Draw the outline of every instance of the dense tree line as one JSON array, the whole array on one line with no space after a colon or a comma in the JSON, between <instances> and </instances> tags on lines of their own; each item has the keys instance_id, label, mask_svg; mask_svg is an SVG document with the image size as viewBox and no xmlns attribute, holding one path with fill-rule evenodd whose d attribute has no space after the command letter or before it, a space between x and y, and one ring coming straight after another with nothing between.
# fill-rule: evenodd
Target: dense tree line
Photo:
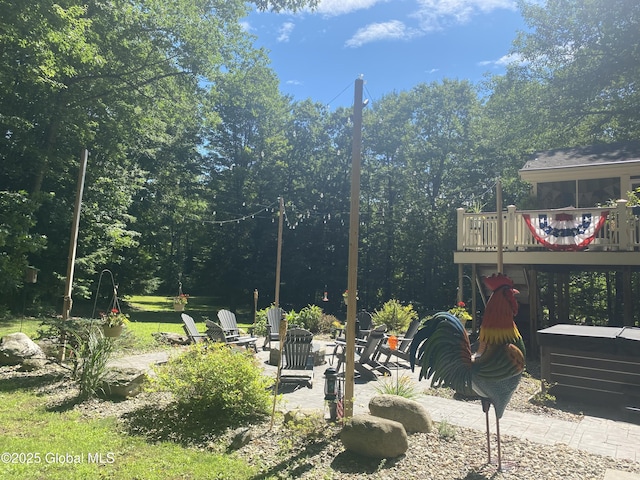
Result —
<instances>
[{"instance_id":1,"label":"dense tree line","mask_svg":"<svg viewBox=\"0 0 640 480\"><path fill-rule=\"evenodd\" d=\"M231 308L251 303L253 289L259 289L261 306L273 300L279 197L285 200L281 303L295 308L320 301L326 288L334 310L346 285L352 123L350 109L331 110L311 100L295 102L281 93L266 52L253 48L251 36L239 26L248 6L244 2L215 0L76 2L0 0L5 14L0 21L0 128L0 302L15 307L23 287L22 272L28 263L40 268L39 282L31 291L41 304L61 305L80 150L87 147L90 153L80 230L74 297L91 297L101 269L113 270L122 294L149 293L176 294L179 281L187 293L223 296ZM456 270L451 257L455 238L455 208L462 206L495 205L493 187L496 177L503 177L505 202L518 204L527 191L516 175L529 153L549 148L639 138L640 5L629 0L549 0L545 3L520 1L521 12L531 29L514 40L513 54L522 60L480 86L459 80L445 80L383 95L364 110L361 203L359 295L363 307L374 309L392 297L424 309L448 307L455 301ZM253 2L260 8L299 8L316 2L289 0Z\"/></svg>"}]
</instances>

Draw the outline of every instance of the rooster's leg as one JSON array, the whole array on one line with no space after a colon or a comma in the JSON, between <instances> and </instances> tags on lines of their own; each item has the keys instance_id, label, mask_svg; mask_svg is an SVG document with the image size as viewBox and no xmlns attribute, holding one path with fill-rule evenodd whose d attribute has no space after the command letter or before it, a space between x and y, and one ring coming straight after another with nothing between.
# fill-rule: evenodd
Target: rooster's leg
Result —
<instances>
[{"instance_id":1,"label":"rooster's leg","mask_svg":"<svg viewBox=\"0 0 640 480\"><path fill-rule=\"evenodd\" d=\"M485 414L486 424L487 450L488 456L488 464L492 463L491 462L491 455L490 434L489 411L490 407L490 403L488 399L482 398L481 397L482 407Z\"/></svg>"},{"instance_id":2,"label":"rooster's leg","mask_svg":"<svg viewBox=\"0 0 640 480\"><path fill-rule=\"evenodd\" d=\"M499 423L499 419L496 413L496 425L497 445L498 466L498 471L502 471L501 460L501 452Z\"/></svg>"}]
</instances>

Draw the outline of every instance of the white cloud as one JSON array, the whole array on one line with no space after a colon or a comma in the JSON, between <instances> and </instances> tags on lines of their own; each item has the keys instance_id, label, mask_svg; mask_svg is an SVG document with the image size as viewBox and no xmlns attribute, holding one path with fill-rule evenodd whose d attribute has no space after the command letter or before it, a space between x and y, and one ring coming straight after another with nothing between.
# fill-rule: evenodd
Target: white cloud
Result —
<instances>
[{"instance_id":1,"label":"white cloud","mask_svg":"<svg viewBox=\"0 0 640 480\"><path fill-rule=\"evenodd\" d=\"M463 24L468 22L474 16L478 14L487 13L497 9L505 9L516 10L516 0L417 0L418 9L412 16L419 20L421 29L426 32L430 31L439 30L450 24Z\"/></svg>"},{"instance_id":2,"label":"white cloud","mask_svg":"<svg viewBox=\"0 0 640 480\"><path fill-rule=\"evenodd\" d=\"M293 30L295 26L295 24L291 22L287 22L283 23L279 30L277 40L279 42L288 42L290 37L290 35Z\"/></svg>"},{"instance_id":3,"label":"white cloud","mask_svg":"<svg viewBox=\"0 0 640 480\"><path fill-rule=\"evenodd\" d=\"M328 16L335 16L347 14L358 10L367 9L378 3L382 3L389 0L320 0L315 12Z\"/></svg>"},{"instance_id":4,"label":"white cloud","mask_svg":"<svg viewBox=\"0 0 640 480\"><path fill-rule=\"evenodd\" d=\"M301 81L297 80L289 80L285 82L288 85L292 85L296 86L299 85L303 85L303 83Z\"/></svg>"},{"instance_id":5,"label":"white cloud","mask_svg":"<svg viewBox=\"0 0 640 480\"><path fill-rule=\"evenodd\" d=\"M253 29L252 28L251 24L247 21L241 21L240 24L241 27L244 31L249 32Z\"/></svg>"},{"instance_id":6,"label":"white cloud","mask_svg":"<svg viewBox=\"0 0 640 480\"><path fill-rule=\"evenodd\" d=\"M344 44L348 47L359 47L367 43L383 40L405 40L417 36L421 32L409 28L403 23L397 20L393 20L388 22L370 24L358 30L353 37Z\"/></svg>"},{"instance_id":7,"label":"white cloud","mask_svg":"<svg viewBox=\"0 0 640 480\"><path fill-rule=\"evenodd\" d=\"M503 56L496 60L489 60L478 62L478 65L481 66L504 67L511 64L523 64L525 63L520 54L508 54Z\"/></svg>"},{"instance_id":8,"label":"white cloud","mask_svg":"<svg viewBox=\"0 0 640 480\"><path fill-rule=\"evenodd\" d=\"M418 28L413 28L399 20L394 20L372 23L361 28L344 44L348 47L356 48L371 42L385 40L408 40L429 32L440 30L449 25L462 24L469 22L474 16L488 13L497 9L516 10L516 0L415 0L415 11L409 16L418 20ZM363 9L369 8L384 0L321 0L317 12L327 15L340 15Z\"/></svg>"}]
</instances>

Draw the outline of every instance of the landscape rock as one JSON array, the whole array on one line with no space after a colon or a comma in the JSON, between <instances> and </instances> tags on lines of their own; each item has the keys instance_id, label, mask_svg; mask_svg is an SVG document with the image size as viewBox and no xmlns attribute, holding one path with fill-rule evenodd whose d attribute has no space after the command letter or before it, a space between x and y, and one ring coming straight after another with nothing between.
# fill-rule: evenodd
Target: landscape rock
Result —
<instances>
[{"instance_id":1,"label":"landscape rock","mask_svg":"<svg viewBox=\"0 0 640 480\"><path fill-rule=\"evenodd\" d=\"M229 451L237 450L242 447L248 444L253 438L253 433L250 428L240 427L234 431L231 440L228 450Z\"/></svg>"},{"instance_id":2,"label":"landscape rock","mask_svg":"<svg viewBox=\"0 0 640 480\"><path fill-rule=\"evenodd\" d=\"M24 333L19 332L4 336L0 342L0 365L21 365L24 370L32 370L40 368L46 364L46 357L41 348Z\"/></svg>"},{"instance_id":3,"label":"landscape rock","mask_svg":"<svg viewBox=\"0 0 640 480\"><path fill-rule=\"evenodd\" d=\"M383 394L372 397L369 403L369 410L372 415L400 422L404 427L407 433L417 433L415 432L427 433L431 432L433 428L433 422L431 416L423 405L415 401L396 395Z\"/></svg>"},{"instance_id":4,"label":"landscape rock","mask_svg":"<svg viewBox=\"0 0 640 480\"><path fill-rule=\"evenodd\" d=\"M185 335L180 334L171 332L156 332L151 334L157 341L161 343L165 343L171 345L188 345L190 342L189 338Z\"/></svg>"},{"instance_id":5,"label":"landscape rock","mask_svg":"<svg viewBox=\"0 0 640 480\"><path fill-rule=\"evenodd\" d=\"M345 449L368 457L381 458L394 458L404 454L408 448L408 438L404 427L400 422L370 415L355 415L344 426L339 437Z\"/></svg>"},{"instance_id":6,"label":"landscape rock","mask_svg":"<svg viewBox=\"0 0 640 480\"><path fill-rule=\"evenodd\" d=\"M133 397L141 393L145 381L147 377L146 371L142 369L133 367L111 367L107 373L103 381L103 388L106 395L114 397L125 398Z\"/></svg>"},{"instance_id":7,"label":"landscape rock","mask_svg":"<svg viewBox=\"0 0 640 480\"><path fill-rule=\"evenodd\" d=\"M306 409L301 408L297 409L291 410L284 413L284 422L287 423L292 422L295 426L303 423L309 419L318 419L322 418L321 413L316 409Z\"/></svg>"}]
</instances>

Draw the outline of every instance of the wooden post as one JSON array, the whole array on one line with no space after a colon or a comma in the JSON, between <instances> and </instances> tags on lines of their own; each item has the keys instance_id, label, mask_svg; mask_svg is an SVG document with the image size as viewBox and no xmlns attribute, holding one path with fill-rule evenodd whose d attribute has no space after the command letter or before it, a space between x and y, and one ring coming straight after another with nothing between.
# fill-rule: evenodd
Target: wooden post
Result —
<instances>
[{"instance_id":1,"label":"wooden post","mask_svg":"<svg viewBox=\"0 0 640 480\"><path fill-rule=\"evenodd\" d=\"M255 329L257 318L257 307L258 303L259 293L257 289L254 289L253 297L254 301L254 311L253 322L253 326Z\"/></svg>"},{"instance_id":2,"label":"wooden post","mask_svg":"<svg viewBox=\"0 0 640 480\"><path fill-rule=\"evenodd\" d=\"M63 320L68 320L72 306L72 294L74 273L80 217L82 201L88 156L88 150L84 149L81 154L81 158L77 184L77 189L71 231L68 258L67 272L62 316ZM66 339L63 334L60 356L61 361L65 359Z\"/></svg>"},{"instance_id":3,"label":"wooden post","mask_svg":"<svg viewBox=\"0 0 640 480\"><path fill-rule=\"evenodd\" d=\"M283 348L288 327L286 318L282 318L280 322L279 328L280 346L279 344L280 351L278 357L276 380L274 388L274 395L272 409L272 413L270 425L270 430L273 428L277 398L280 381L282 365L282 358L284 354L284 350Z\"/></svg>"},{"instance_id":4,"label":"wooden post","mask_svg":"<svg viewBox=\"0 0 640 480\"><path fill-rule=\"evenodd\" d=\"M503 230L502 207L502 194L501 181L498 177L496 184L496 198L497 220L497 227L496 231L497 237L497 273L503 273Z\"/></svg>"},{"instance_id":5,"label":"wooden post","mask_svg":"<svg viewBox=\"0 0 640 480\"><path fill-rule=\"evenodd\" d=\"M622 274L623 276L623 326L634 326L633 309L632 284L631 268L628 266L624 266Z\"/></svg>"},{"instance_id":6,"label":"wooden post","mask_svg":"<svg viewBox=\"0 0 640 480\"><path fill-rule=\"evenodd\" d=\"M472 273L471 278L472 276L472 302L471 306L472 312L472 331L474 335L478 333L478 325L476 313L477 311L477 298L476 300L477 292L477 264L473 263L472 266Z\"/></svg>"},{"instance_id":7,"label":"wooden post","mask_svg":"<svg viewBox=\"0 0 640 480\"><path fill-rule=\"evenodd\" d=\"M529 315L530 329L529 333L530 337L530 349L533 351L529 354L535 358L538 354L538 348L537 335L539 311L538 307L539 305L539 297L537 275L537 271L534 267L530 268L528 273L529 277Z\"/></svg>"},{"instance_id":8,"label":"wooden post","mask_svg":"<svg viewBox=\"0 0 640 480\"><path fill-rule=\"evenodd\" d=\"M279 307L280 287L281 264L282 246L283 219L284 215L284 202L283 197L278 198L280 202L279 211L279 225L278 229L277 252L276 279L275 288L275 307Z\"/></svg>"},{"instance_id":9,"label":"wooden post","mask_svg":"<svg viewBox=\"0 0 640 480\"><path fill-rule=\"evenodd\" d=\"M355 329L357 306L357 286L358 252L360 192L361 155L362 139L363 84L363 78L355 79L353 115L352 161L350 205L349 241L347 296L347 310L345 380L344 414L346 418L353 417L354 383L355 355Z\"/></svg>"}]
</instances>

